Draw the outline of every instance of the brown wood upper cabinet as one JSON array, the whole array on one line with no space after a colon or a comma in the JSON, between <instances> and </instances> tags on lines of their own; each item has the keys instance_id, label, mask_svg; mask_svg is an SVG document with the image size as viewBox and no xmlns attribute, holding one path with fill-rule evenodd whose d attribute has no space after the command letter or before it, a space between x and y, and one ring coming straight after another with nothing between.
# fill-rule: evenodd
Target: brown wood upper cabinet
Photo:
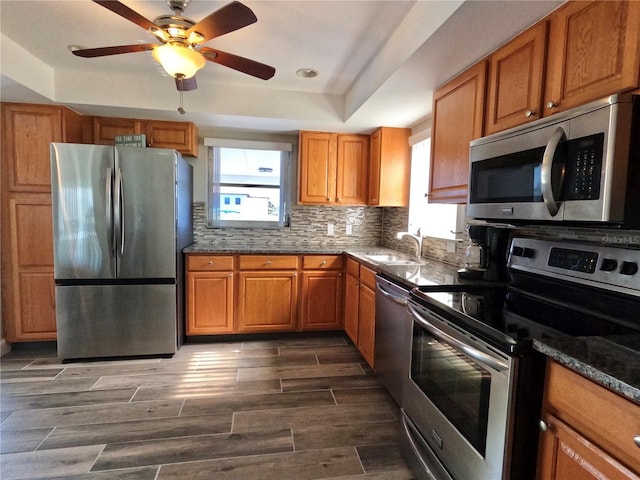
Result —
<instances>
[{"instance_id":1,"label":"brown wood upper cabinet","mask_svg":"<svg viewBox=\"0 0 640 480\"><path fill-rule=\"evenodd\" d=\"M364 205L366 200L368 153L368 136L362 135L339 134L328 132L317 132L301 131L299 135L299 204Z\"/></svg>"},{"instance_id":2,"label":"brown wood upper cabinet","mask_svg":"<svg viewBox=\"0 0 640 480\"><path fill-rule=\"evenodd\" d=\"M499 49L492 53L489 58L489 76L485 133L490 134L520 125L542 117L541 107L542 107L543 76L546 54L547 22L543 21L524 32Z\"/></svg>"},{"instance_id":3,"label":"brown wood upper cabinet","mask_svg":"<svg viewBox=\"0 0 640 480\"><path fill-rule=\"evenodd\" d=\"M93 117L93 125L92 144L113 145L117 135L145 134L148 147L174 149L187 156L198 156L198 131L196 126L189 122L176 122L105 117Z\"/></svg>"},{"instance_id":4,"label":"brown wood upper cabinet","mask_svg":"<svg viewBox=\"0 0 640 480\"><path fill-rule=\"evenodd\" d=\"M435 91L433 101L433 115L429 201L440 203L466 203L469 165L469 144L471 140L481 137L483 133L483 126L487 61L481 61Z\"/></svg>"},{"instance_id":5,"label":"brown wood upper cabinet","mask_svg":"<svg viewBox=\"0 0 640 480\"><path fill-rule=\"evenodd\" d=\"M549 45L544 100L544 117L611 94L635 88L640 85L640 1L569 1L549 16Z\"/></svg>"},{"instance_id":6,"label":"brown wood upper cabinet","mask_svg":"<svg viewBox=\"0 0 640 480\"><path fill-rule=\"evenodd\" d=\"M381 127L370 136L370 155L369 172L368 205L381 206L408 206L409 198L411 150L409 144L410 129L401 128Z\"/></svg>"}]
</instances>

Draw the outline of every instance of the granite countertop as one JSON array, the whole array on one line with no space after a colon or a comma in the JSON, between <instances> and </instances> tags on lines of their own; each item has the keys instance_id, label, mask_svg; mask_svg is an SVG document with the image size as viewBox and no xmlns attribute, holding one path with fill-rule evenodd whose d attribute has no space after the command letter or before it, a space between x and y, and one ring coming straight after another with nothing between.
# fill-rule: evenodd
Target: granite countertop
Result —
<instances>
[{"instance_id":1,"label":"granite countertop","mask_svg":"<svg viewBox=\"0 0 640 480\"><path fill-rule=\"evenodd\" d=\"M230 253L239 254L290 254L294 255L309 254L346 254L380 274L408 288L421 287L426 288L430 287L437 288L444 286L463 286L483 284L482 282L459 279L457 273L459 267L424 257L419 259L419 265L388 265L371 261L367 256L373 254L399 254L411 256L403 252L381 246L337 247L311 246L300 245L281 247L276 245L272 246L223 246L197 243L183 249L183 253L210 254Z\"/></svg>"},{"instance_id":2,"label":"granite countertop","mask_svg":"<svg viewBox=\"0 0 640 480\"><path fill-rule=\"evenodd\" d=\"M624 396L640 405L640 335L625 335L627 336L589 337L559 337L551 339L534 340L534 347L557 362L581 374L595 382L611 390Z\"/></svg>"}]
</instances>

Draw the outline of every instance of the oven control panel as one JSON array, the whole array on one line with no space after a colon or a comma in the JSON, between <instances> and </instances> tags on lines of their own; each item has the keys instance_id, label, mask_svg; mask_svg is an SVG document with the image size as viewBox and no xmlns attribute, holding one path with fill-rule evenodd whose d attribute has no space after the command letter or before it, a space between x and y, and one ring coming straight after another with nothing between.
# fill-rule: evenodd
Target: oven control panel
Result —
<instances>
[{"instance_id":1,"label":"oven control panel","mask_svg":"<svg viewBox=\"0 0 640 480\"><path fill-rule=\"evenodd\" d=\"M631 294L640 297L640 250L626 247L614 247L606 245L582 244L526 238L514 238L511 245L508 262L508 268L532 272L538 274L562 278L568 281L590 284L598 287Z\"/></svg>"}]
</instances>

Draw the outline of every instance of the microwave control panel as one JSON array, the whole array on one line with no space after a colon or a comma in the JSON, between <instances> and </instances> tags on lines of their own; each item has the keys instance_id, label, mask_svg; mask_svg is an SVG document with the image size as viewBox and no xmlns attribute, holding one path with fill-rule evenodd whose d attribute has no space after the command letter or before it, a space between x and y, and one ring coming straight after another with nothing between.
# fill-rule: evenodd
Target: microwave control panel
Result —
<instances>
[{"instance_id":1,"label":"microwave control panel","mask_svg":"<svg viewBox=\"0 0 640 480\"><path fill-rule=\"evenodd\" d=\"M566 171L565 196L566 200L597 200L600 196L600 188L603 152L604 134L602 133L567 141L565 146L566 150Z\"/></svg>"}]
</instances>

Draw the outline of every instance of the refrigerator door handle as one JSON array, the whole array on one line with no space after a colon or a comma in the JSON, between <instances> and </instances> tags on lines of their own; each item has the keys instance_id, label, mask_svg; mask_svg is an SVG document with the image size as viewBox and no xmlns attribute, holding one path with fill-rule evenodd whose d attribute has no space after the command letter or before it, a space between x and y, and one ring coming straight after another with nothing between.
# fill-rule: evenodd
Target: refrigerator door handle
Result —
<instances>
[{"instance_id":1,"label":"refrigerator door handle","mask_svg":"<svg viewBox=\"0 0 640 480\"><path fill-rule=\"evenodd\" d=\"M117 256L122 257L124 253L125 243L125 229L124 208L123 181L122 172L118 167L116 175L116 192L114 209L116 214Z\"/></svg>"},{"instance_id":2,"label":"refrigerator door handle","mask_svg":"<svg viewBox=\"0 0 640 480\"><path fill-rule=\"evenodd\" d=\"M109 254L112 258L115 254L114 245L114 229L113 206L112 202L113 192L113 173L112 168L107 168L106 175L105 195L106 199L105 203L106 205L105 210L107 227L108 231L107 236Z\"/></svg>"}]
</instances>

